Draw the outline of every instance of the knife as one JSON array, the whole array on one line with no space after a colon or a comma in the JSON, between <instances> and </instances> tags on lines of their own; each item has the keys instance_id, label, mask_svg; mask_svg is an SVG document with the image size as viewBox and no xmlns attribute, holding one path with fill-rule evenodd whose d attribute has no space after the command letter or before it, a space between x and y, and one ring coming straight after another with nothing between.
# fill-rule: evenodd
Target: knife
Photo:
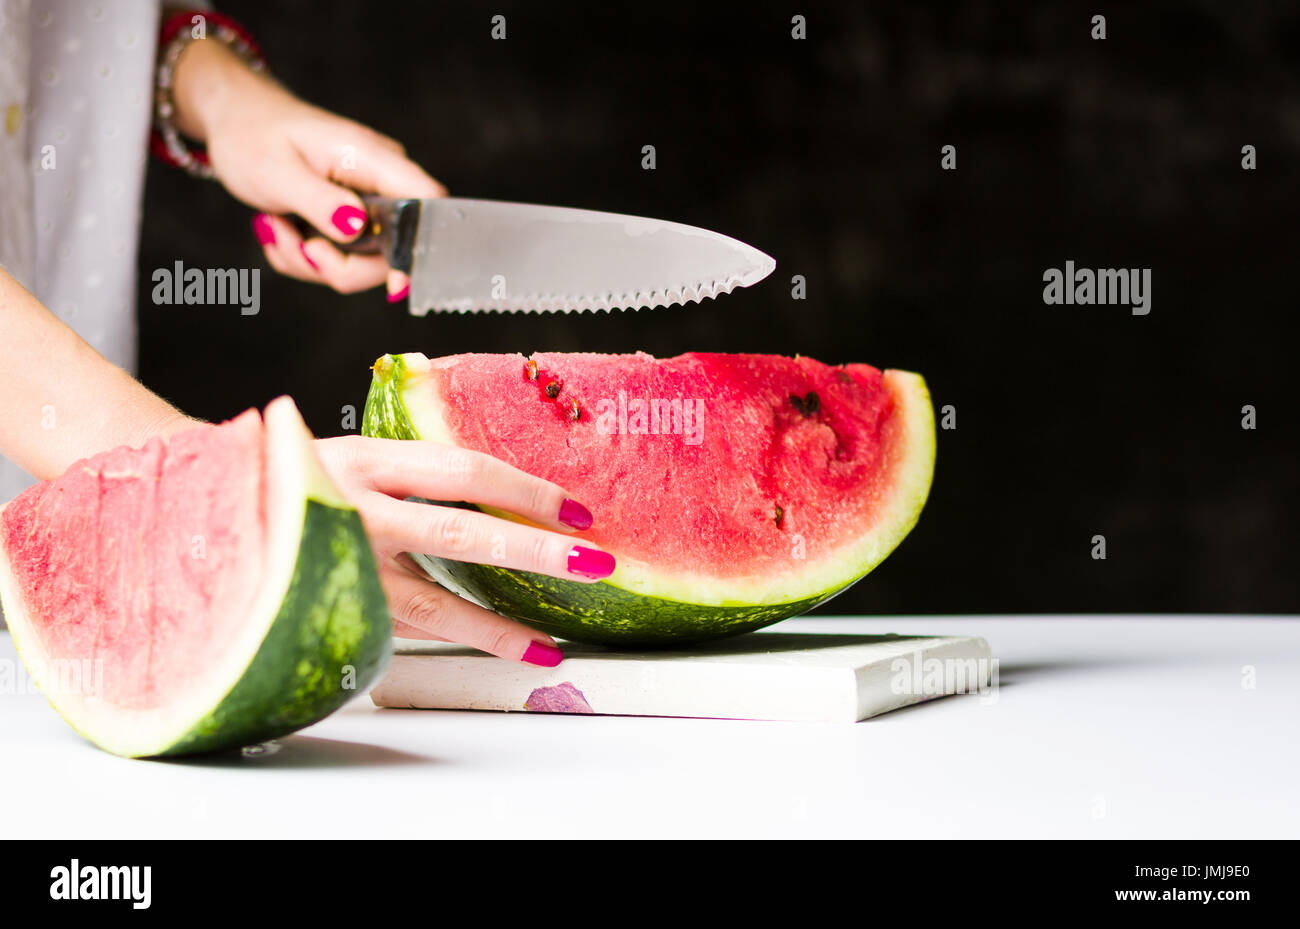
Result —
<instances>
[{"instance_id":1,"label":"knife","mask_svg":"<svg viewBox=\"0 0 1300 929\"><path fill-rule=\"evenodd\" d=\"M382 254L390 266L411 277L409 312L422 316L431 311L565 312L667 306L698 301L757 283L773 271L776 262L763 252L735 239L711 231L674 222L580 209L462 198L400 199L364 196L369 221L359 239L341 246L344 251Z\"/></svg>"}]
</instances>

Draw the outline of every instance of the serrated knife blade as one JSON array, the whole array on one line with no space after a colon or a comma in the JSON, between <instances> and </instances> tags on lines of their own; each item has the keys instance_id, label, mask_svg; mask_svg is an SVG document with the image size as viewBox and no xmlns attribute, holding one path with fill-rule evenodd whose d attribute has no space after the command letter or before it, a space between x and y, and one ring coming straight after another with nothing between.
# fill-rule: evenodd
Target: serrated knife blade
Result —
<instances>
[{"instance_id":1,"label":"serrated knife blade","mask_svg":"<svg viewBox=\"0 0 1300 929\"><path fill-rule=\"evenodd\" d=\"M694 302L756 283L772 273L776 261L762 252L733 238L693 226L649 218L562 207L457 198L397 201L366 197L375 233L392 266L408 271L411 281L409 312L554 312L649 308Z\"/></svg>"}]
</instances>

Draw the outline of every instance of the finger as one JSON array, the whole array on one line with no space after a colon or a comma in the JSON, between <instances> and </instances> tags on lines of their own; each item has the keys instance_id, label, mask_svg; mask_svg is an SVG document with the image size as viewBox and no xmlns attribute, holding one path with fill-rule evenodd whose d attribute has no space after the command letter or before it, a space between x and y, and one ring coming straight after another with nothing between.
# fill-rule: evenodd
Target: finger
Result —
<instances>
[{"instance_id":1,"label":"finger","mask_svg":"<svg viewBox=\"0 0 1300 929\"><path fill-rule=\"evenodd\" d=\"M312 237L302 243L302 254L312 265L322 281L340 293L353 293L374 287L387 280L388 268L383 256L374 255L345 254L324 238Z\"/></svg>"},{"instance_id":2,"label":"finger","mask_svg":"<svg viewBox=\"0 0 1300 929\"><path fill-rule=\"evenodd\" d=\"M307 161L299 157L276 164L275 175L270 182L277 194L276 198L281 207L278 211L295 213L307 220L316 229L337 243L354 240L366 224L366 212L358 195L350 189L335 183L315 171Z\"/></svg>"},{"instance_id":3,"label":"finger","mask_svg":"<svg viewBox=\"0 0 1300 929\"><path fill-rule=\"evenodd\" d=\"M408 296L410 288L410 278L402 272L390 269L388 272L386 288L388 296L388 302L393 303L401 301Z\"/></svg>"},{"instance_id":4,"label":"finger","mask_svg":"<svg viewBox=\"0 0 1300 929\"><path fill-rule=\"evenodd\" d=\"M564 531L589 529L593 520L590 511L558 485L522 471L492 456L439 443L418 441L395 442L383 439L351 439L358 462L375 489L396 497L418 496L430 499L462 501L483 504L521 516L535 523Z\"/></svg>"},{"instance_id":5,"label":"finger","mask_svg":"<svg viewBox=\"0 0 1300 929\"><path fill-rule=\"evenodd\" d=\"M388 197L434 198L447 196L447 189L406 156L400 144L363 127L357 126L351 130L349 156L332 161L329 174L335 180L351 188ZM326 132L331 131L327 125L319 131Z\"/></svg>"},{"instance_id":6,"label":"finger","mask_svg":"<svg viewBox=\"0 0 1300 929\"><path fill-rule=\"evenodd\" d=\"M616 561L612 555L588 544L576 545L565 535L462 508L403 501L380 493L369 493L361 502L360 511L366 528L380 551L423 553L469 563L486 564L544 574L568 580L589 583L604 579L613 573Z\"/></svg>"},{"instance_id":7,"label":"finger","mask_svg":"<svg viewBox=\"0 0 1300 929\"><path fill-rule=\"evenodd\" d=\"M434 635L424 630L394 618L393 623L393 636L403 638L438 641L447 641L444 637Z\"/></svg>"},{"instance_id":8,"label":"finger","mask_svg":"<svg viewBox=\"0 0 1300 929\"><path fill-rule=\"evenodd\" d=\"M268 262L276 271L287 276L316 283L324 283L320 272L303 249L303 241L295 228L282 218L266 214L259 214L253 221L253 226Z\"/></svg>"},{"instance_id":9,"label":"finger","mask_svg":"<svg viewBox=\"0 0 1300 929\"><path fill-rule=\"evenodd\" d=\"M381 569L381 578L395 622L423 632L426 637L464 644L503 658L551 667L559 663L563 655L550 637L470 602L428 580L416 576L410 571L390 565Z\"/></svg>"},{"instance_id":10,"label":"finger","mask_svg":"<svg viewBox=\"0 0 1300 929\"><path fill-rule=\"evenodd\" d=\"M404 146L395 139L375 130L369 130L375 142L380 145L400 155L405 156L406 152Z\"/></svg>"}]
</instances>

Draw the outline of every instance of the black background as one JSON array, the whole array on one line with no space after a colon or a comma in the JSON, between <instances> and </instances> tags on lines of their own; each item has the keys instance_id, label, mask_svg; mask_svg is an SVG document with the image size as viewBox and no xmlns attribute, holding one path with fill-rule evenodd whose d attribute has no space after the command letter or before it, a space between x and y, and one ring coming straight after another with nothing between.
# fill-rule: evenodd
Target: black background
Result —
<instances>
[{"instance_id":1,"label":"black background","mask_svg":"<svg viewBox=\"0 0 1300 929\"><path fill-rule=\"evenodd\" d=\"M458 195L561 204L675 219L732 234L777 257L777 271L760 285L702 305L607 315L409 317L377 291L348 297L277 276L266 267L248 224L253 213L220 190L155 163L149 170L141 281L159 266L263 267L261 314L242 318L237 307L155 307L141 287L141 378L192 414L218 419L291 392L318 435L340 433L341 407L363 405L371 362L383 352L712 350L783 353L917 370L927 377L936 407L954 405L958 429L940 432L934 491L918 527L886 564L823 612L1297 612L1297 377L1295 371L1296 235L1300 211L1300 10L1292 3L1014 4L1010 3L782 4L339 3L222 1L219 8L243 22L264 45L273 73L305 97L402 140L411 155ZM1151 315L1111 306L1044 306L1042 273L1072 258L1078 266L1152 268ZM940 171L942 145L957 145L958 170ZM508 39L491 41L489 18L507 16ZM1257 146L1258 171L1241 169L1241 145ZM1094 13L1107 14L1107 40L1089 38ZM807 277L808 300L791 300L792 274ZM790 38L792 14L807 16L808 39ZM656 145L658 170L641 170L642 145ZM1241 429L1243 404L1257 407L1258 429ZM1107 560L1090 557L1094 534L1107 536Z\"/></svg>"}]
</instances>

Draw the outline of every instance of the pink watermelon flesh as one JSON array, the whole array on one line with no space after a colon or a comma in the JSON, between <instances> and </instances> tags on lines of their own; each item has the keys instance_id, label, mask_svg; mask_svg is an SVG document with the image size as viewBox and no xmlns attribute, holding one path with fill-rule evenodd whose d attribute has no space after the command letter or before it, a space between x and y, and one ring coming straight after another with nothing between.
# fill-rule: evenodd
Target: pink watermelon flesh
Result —
<instances>
[{"instance_id":1,"label":"pink watermelon flesh","mask_svg":"<svg viewBox=\"0 0 1300 929\"><path fill-rule=\"evenodd\" d=\"M903 416L895 415L897 399L880 370L862 363L835 367L807 358L692 353L668 359L631 355L537 353L535 380L527 359L519 355L460 355L433 360L430 372L455 444L489 453L578 493L596 519L584 536L625 558L653 564L660 570L687 570L721 579L789 570L792 533L801 534L808 553L831 553L870 531L896 478L895 470L905 455ZM657 435L649 408L642 425L631 412L634 400L682 401L704 415L685 423L660 415ZM521 395L533 403L533 415L520 415ZM622 384L623 403L608 385ZM698 426L699 443L685 441Z\"/></svg>"},{"instance_id":2,"label":"pink watermelon flesh","mask_svg":"<svg viewBox=\"0 0 1300 929\"><path fill-rule=\"evenodd\" d=\"M35 628L45 659L103 661L102 695L105 703L125 709L146 710L168 705L222 661L257 597L267 550L264 426L255 410L228 423L184 432L164 443L156 438L140 449L119 448L79 462L57 480L36 485L10 503L0 517L0 536L29 615L47 618Z\"/></svg>"}]
</instances>

